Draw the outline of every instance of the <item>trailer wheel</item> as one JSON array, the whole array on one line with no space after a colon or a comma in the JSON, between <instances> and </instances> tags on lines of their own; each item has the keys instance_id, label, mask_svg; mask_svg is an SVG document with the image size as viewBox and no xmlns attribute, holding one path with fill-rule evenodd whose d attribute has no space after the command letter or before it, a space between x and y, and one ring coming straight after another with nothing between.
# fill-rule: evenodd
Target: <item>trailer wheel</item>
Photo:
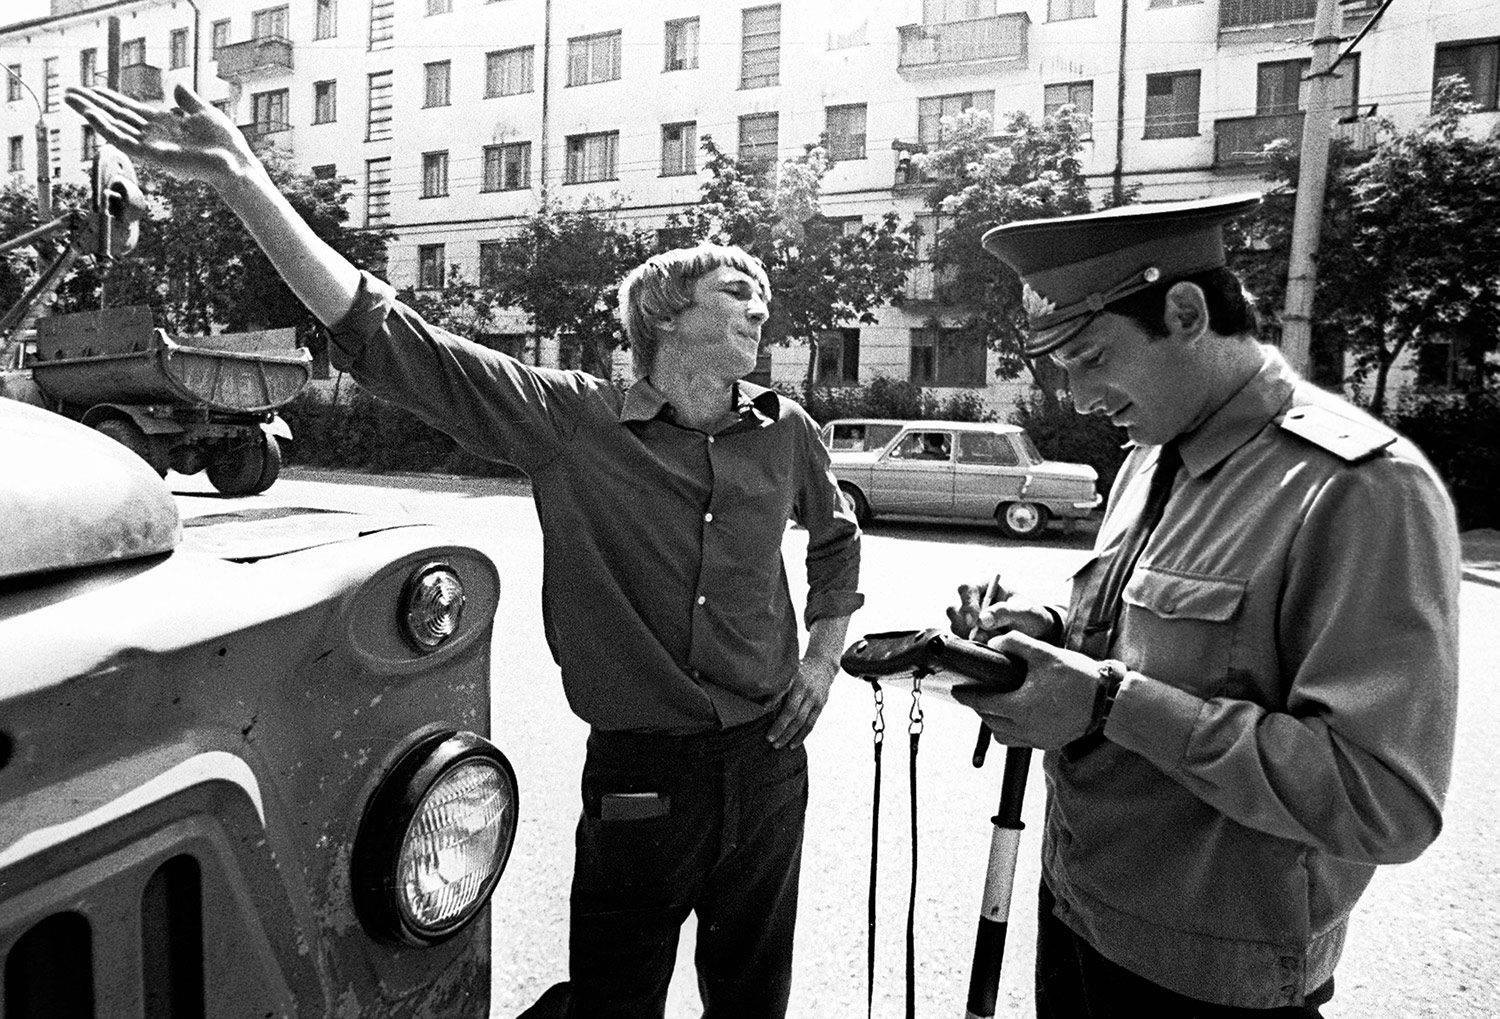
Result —
<instances>
[{"instance_id":1,"label":"trailer wheel","mask_svg":"<svg viewBox=\"0 0 1500 1019\"><path fill-rule=\"evenodd\" d=\"M258 494L269 488L279 476L281 458L279 446L273 437L257 432L255 437L243 443L237 443L207 465L206 473L209 480L219 492L227 496L242 496Z\"/></svg>"},{"instance_id":2,"label":"trailer wheel","mask_svg":"<svg viewBox=\"0 0 1500 1019\"><path fill-rule=\"evenodd\" d=\"M122 418L107 418L94 426L97 431L121 444L141 458L160 476L165 476L168 468L167 458L146 433L132 421Z\"/></svg>"}]
</instances>

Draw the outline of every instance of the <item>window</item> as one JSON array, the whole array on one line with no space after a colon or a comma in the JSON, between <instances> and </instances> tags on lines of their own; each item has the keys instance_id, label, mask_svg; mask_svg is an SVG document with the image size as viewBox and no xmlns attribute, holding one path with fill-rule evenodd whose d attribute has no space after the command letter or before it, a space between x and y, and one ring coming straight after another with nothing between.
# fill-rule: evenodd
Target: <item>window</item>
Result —
<instances>
[{"instance_id":1,"label":"window","mask_svg":"<svg viewBox=\"0 0 1500 1019\"><path fill-rule=\"evenodd\" d=\"M97 58L98 52L96 48L80 50L79 73L80 84L87 87L93 85L97 74Z\"/></svg>"},{"instance_id":2,"label":"window","mask_svg":"<svg viewBox=\"0 0 1500 1019\"><path fill-rule=\"evenodd\" d=\"M923 0L923 23L928 25L973 20L994 16L996 12L996 0Z\"/></svg>"},{"instance_id":3,"label":"window","mask_svg":"<svg viewBox=\"0 0 1500 1019\"><path fill-rule=\"evenodd\" d=\"M888 454L892 459L943 462L952 461L953 433L948 431L934 431L908 431Z\"/></svg>"},{"instance_id":4,"label":"window","mask_svg":"<svg viewBox=\"0 0 1500 1019\"><path fill-rule=\"evenodd\" d=\"M947 133L942 123L943 119L957 116L965 110L972 109L982 110L994 114L994 91L986 91L920 98L918 102L918 143L929 149L940 144L946 139Z\"/></svg>"},{"instance_id":5,"label":"window","mask_svg":"<svg viewBox=\"0 0 1500 1019\"><path fill-rule=\"evenodd\" d=\"M450 93L451 61L441 61L424 64L425 88L423 108L450 106Z\"/></svg>"},{"instance_id":6,"label":"window","mask_svg":"<svg viewBox=\"0 0 1500 1019\"><path fill-rule=\"evenodd\" d=\"M21 100L23 96L23 90L21 74L22 69L20 64L7 65L7 72L6 76L7 82L7 101L12 102Z\"/></svg>"},{"instance_id":7,"label":"window","mask_svg":"<svg viewBox=\"0 0 1500 1019\"><path fill-rule=\"evenodd\" d=\"M1257 72L1257 86L1256 115L1267 116L1294 113L1305 107L1305 94L1302 79L1310 67L1310 59L1298 59L1258 64Z\"/></svg>"},{"instance_id":8,"label":"window","mask_svg":"<svg viewBox=\"0 0 1500 1019\"><path fill-rule=\"evenodd\" d=\"M86 124L81 127L80 144L80 158L85 161L90 161L97 155L99 146L97 134L91 125Z\"/></svg>"},{"instance_id":9,"label":"window","mask_svg":"<svg viewBox=\"0 0 1500 1019\"><path fill-rule=\"evenodd\" d=\"M693 246L695 242L691 227L679 226L670 226L656 229L656 244L658 253Z\"/></svg>"},{"instance_id":10,"label":"window","mask_svg":"<svg viewBox=\"0 0 1500 1019\"><path fill-rule=\"evenodd\" d=\"M531 142L516 142L483 147L483 174L482 191L524 190L530 187L529 170L531 155Z\"/></svg>"},{"instance_id":11,"label":"window","mask_svg":"<svg viewBox=\"0 0 1500 1019\"><path fill-rule=\"evenodd\" d=\"M252 38L257 40L266 39L288 39L288 7L282 6L254 12L252 23Z\"/></svg>"},{"instance_id":12,"label":"window","mask_svg":"<svg viewBox=\"0 0 1500 1019\"><path fill-rule=\"evenodd\" d=\"M220 50L230 44L230 30L231 24L228 19L214 21L211 26L211 56L216 59Z\"/></svg>"},{"instance_id":13,"label":"window","mask_svg":"<svg viewBox=\"0 0 1500 1019\"><path fill-rule=\"evenodd\" d=\"M18 135L9 137L8 154L8 171L13 172L21 172L24 168L24 147L23 136Z\"/></svg>"},{"instance_id":14,"label":"window","mask_svg":"<svg viewBox=\"0 0 1500 1019\"><path fill-rule=\"evenodd\" d=\"M1095 12L1094 0L1048 0L1048 21L1059 21L1095 17Z\"/></svg>"},{"instance_id":15,"label":"window","mask_svg":"<svg viewBox=\"0 0 1500 1019\"><path fill-rule=\"evenodd\" d=\"M323 180L333 180L337 177L336 164L319 164L311 167L311 173L314 179Z\"/></svg>"},{"instance_id":16,"label":"window","mask_svg":"<svg viewBox=\"0 0 1500 1019\"><path fill-rule=\"evenodd\" d=\"M449 13L452 11L452 0L426 0L426 7L427 15L431 16Z\"/></svg>"},{"instance_id":17,"label":"window","mask_svg":"<svg viewBox=\"0 0 1500 1019\"><path fill-rule=\"evenodd\" d=\"M738 162L742 164L752 163L767 164L774 162L777 156L779 115L775 113L745 115L739 118Z\"/></svg>"},{"instance_id":18,"label":"window","mask_svg":"<svg viewBox=\"0 0 1500 1019\"><path fill-rule=\"evenodd\" d=\"M860 235L864 224L862 216L855 215L853 216L826 216L822 217L834 235L848 237L856 237Z\"/></svg>"},{"instance_id":19,"label":"window","mask_svg":"<svg viewBox=\"0 0 1500 1019\"><path fill-rule=\"evenodd\" d=\"M1044 115L1051 118L1065 105L1072 105L1083 122L1080 138L1087 139L1091 137L1091 127L1093 100L1093 81L1082 81L1049 85L1044 87Z\"/></svg>"},{"instance_id":20,"label":"window","mask_svg":"<svg viewBox=\"0 0 1500 1019\"><path fill-rule=\"evenodd\" d=\"M828 386L858 385L860 328L855 327L829 329L820 334L817 345L817 384Z\"/></svg>"},{"instance_id":21,"label":"window","mask_svg":"<svg viewBox=\"0 0 1500 1019\"><path fill-rule=\"evenodd\" d=\"M851 104L828 107L826 111L826 129L828 153L830 158L836 160L866 159L866 104Z\"/></svg>"},{"instance_id":22,"label":"window","mask_svg":"<svg viewBox=\"0 0 1500 1019\"><path fill-rule=\"evenodd\" d=\"M485 97L493 97L533 92L534 47L529 46L487 53Z\"/></svg>"},{"instance_id":23,"label":"window","mask_svg":"<svg viewBox=\"0 0 1500 1019\"><path fill-rule=\"evenodd\" d=\"M337 15L336 0L315 0L315 16L314 39L325 39L337 37Z\"/></svg>"},{"instance_id":24,"label":"window","mask_svg":"<svg viewBox=\"0 0 1500 1019\"><path fill-rule=\"evenodd\" d=\"M621 75L621 32L615 31L595 35L571 38L568 45L568 70L567 85L574 86L619 79Z\"/></svg>"},{"instance_id":25,"label":"window","mask_svg":"<svg viewBox=\"0 0 1500 1019\"><path fill-rule=\"evenodd\" d=\"M693 17L665 22L665 57L664 72L698 68L699 18Z\"/></svg>"},{"instance_id":26,"label":"window","mask_svg":"<svg viewBox=\"0 0 1500 1019\"><path fill-rule=\"evenodd\" d=\"M964 337L958 329L920 328L911 330L911 382L921 385L960 387L984 386L986 382L985 347L982 337Z\"/></svg>"},{"instance_id":27,"label":"window","mask_svg":"<svg viewBox=\"0 0 1500 1019\"><path fill-rule=\"evenodd\" d=\"M619 132L608 132L569 136L566 141L566 162L564 183L577 183L617 179L617 156Z\"/></svg>"},{"instance_id":28,"label":"window","mask_svg":"<svg viewBox=\"0 0 1500 1019\"><path fill-rule=\"evenodd\" d=\"M252 120L258 132L262 133L289 130L288 98L290 93L286 89L255 93L252 97Z\"/></svg>"},{"instance_id":29,"label":"window","mask_svg":"<svg viewBox=\"0 0 1500 1019\"><path fill-rule=\"evenodd\" d=\"M691 174L696 173L696 122L684 122L673 124L662 125L662 143L661 176L667 176Z\"/></svg>"},{"instance_id":30,"label":"window","mask_svg":"<svg viewBox=\"0 0 1500 1019\"><path fill-rule=\"evenodd\" d=\"M369 73L368 84L367 133L366 141L370 142L388 140L392 137L391 113L392 103L392 71Z\"/></svg>"},{"instance_id":31,"label":"window","mask_svg":"<svg viewBox=\"0 0 1500 1019\"><path fill-rule=\"evenodd\" d=\"M976 431L972 432L959 432L957 436L957 462L964 464L975 464L991 466L1020 466L1020 461L1016 449L1006 436L992 432Z\"/></svg>"},{"instance_id":32,"label":"window","mask_svg":"<svg viewBox=\"0 0 1500 1019\"><path fill-rule=\"evenodd\" d=\"M123 41L120 46L120 63L122 67L145 64L145 39L141 37Z\"/></svg>"},{"instance_id":33,"label":"window","mask_svg":"<svg viewBox=\"0 0 1500 1019\"><path fill-rule=\"evenodd\" d=\"M1472 100L1481 110L1495 110L1500 107L1500 92L1496 92L1500 79L1500 39L1480 42L1441 43L1436 47L1434 67L1434 96L1437 83L1446 77L1458 76L1469 85Z\"/></svg>"},{"instance_id":34,"label":"window","mask_svg":"<svg viewBox=\"0 0 1500 1019\"><path fill-rule=\"evenodd\" d=\"M51 167L53 179L61 178L62 169L61 165L53 165L53 155L60 152L60 129L54 127L48 131L48 146L46 154L38 157Z\"/></svg>"},{"instance_id":35,"label":"window","mask_svg":"<svg viewBox=\"0 0 1500 1019\"><path fill-rule=\"evenodd\" d=\"M395 0L370 0L368 51L373 52L392 48L394 44Z\"/></svg>"},{"instance_id":36,"label":"window","mask_svg":"<svg viewBox=\"0 0 1500 1019\"><path fill-rule=\"evenodd\" d=\"M169 36L169 69L178 69L186 67L189 63L188 50L188 29L173 29Z\"/></svg>"},{"instance_id":37,"label":"window","mask_svg":"<svg viewBox=\"0 0 1500 1019\"><path fill-rule=\"evenodd\" d=\"M753 88L779 85L780 15L780 4L746 9L742 13L742 51L741 88Z\"/></svg>"},{"instance_id":38,"label":"window","mask_svg":"<svg viewBox=\"0 0 1500 1019\"><path fill-rule=\"evenodd\" d=\"M522 359L529 347L529 336L525 333L496 333L480 333L475 336L476 341L485 346L518 360ZM482 243L481 254L484 247Z\"/></svg>"},{"instance_id":39,"label":"window","mask_svg":"<svg viewBox=\"0 0 1500 1019\"><path fill-rule=\"evenodd\" d=\"M59 77L57 67L58 57L48 57L43 60L43 112L55 112L58 108L58 91Z\"/></svg>"},{"instance_id":40,"label":"window","mask_svg":"<svg viewBox=\"0 0 1500 1019\"><path fill-rule=\"evenodd\" d=\"M366 167L365 227L378 227L388 223L390 216L391 159L387 157L367 160Z\"/></svg>"},{"instance_id":41,"label":"window","mask_svg":"<svg viewBox=\"0 0 1500 1019\"><path fill-rule=\"evenodd\" d=\"M445 245L441 244L418 245L418 277L416 285L418 289L440 289L444 286L445 266Z\"/></svg>"},{"instance_id":42,"label":"window","mask_svg":"<svg viewBox=\"0 0 1500 1019\"><path fill-rule=\"evenodd\" d=\"M1147 75L1145 139L1194 136L1198 134L1199 100L1201 71L1191 71Z\"/></svg>"},{"instance_id":43,"label":"window","mask_svg":"<svg viewBox=\"0 0 1500 1019\"><path fill-rule=\"evenodd\" d=\"M504 241L482 241L479 245L479 260L478 281L481 286L495 286L499 284L504 246Z\"/></svg>"},{"instance_id":44,"label":"window","mask_svg":"<svg viewBox=\"0 0 1500 1019\"><path fill-rule=\"evenodd\" d=\"M437 151L424 153L422 157L422 199L448 196L448 151Z\"/></svg>"},{"instance_id":45,"label":"window","mask_svg":"<svg viewBox=\"0 0 1500 1019\"><path fill-rule=\"evenodd\" d=\"M336 119L336 81L332 80L314 82L314 107L313 124L333 123Z\"/></svg>"}]
</instances>

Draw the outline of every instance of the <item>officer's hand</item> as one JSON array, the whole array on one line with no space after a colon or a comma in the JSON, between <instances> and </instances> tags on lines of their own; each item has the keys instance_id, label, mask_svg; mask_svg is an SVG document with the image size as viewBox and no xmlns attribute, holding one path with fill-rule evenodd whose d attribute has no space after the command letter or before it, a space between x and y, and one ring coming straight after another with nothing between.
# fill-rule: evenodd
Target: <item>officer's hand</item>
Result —
<instances>
[{"instance_id":1,"label":"officer's hand","mask_svg":"<svg viewBox=\"0 0 1500 1019\"><path fill-rule=\"evenodd\" d=\"M948 607L947 612L952 632L966 639L972 638L984 642L1003 633L1020 632L1040 640L1052 635L1055 625L1053 615L1041 606L1019 597L1003 583L1000 575L995 576L990 601L980 606L987 586L983 581L977 584L960 584L957 590L960 600L958 605Z\"/></svg>"},{"instance_id":2,"label":"officer's hand","mask_svg":"<svg viewBox=\"0 0 1500 1019\"><path fill-rule=\"evenodd\" d=\"M839 670L838 664L817 658L805 657L801 662L788 693L766 738L778 749L795 748L803 742L820 715L828 697L831 685Z\"/></svg>"},{"instance_id":3,"label":"officer's hand","mask_svg":"<svg viewBox=\"0 0 1500 1019\"><path fill-rule=\"evenodd\" d=\"M1027 746L1044 750L1056 749L1084 735L1092 722L1101 682L1099 671L1101 663L1079 653L1050 645L1019 632L1011 632L987 642L991 648L1023 658L1028 664L1027 678L1020 688L1010 693L983 692L973 686L955 686L953 693L956 700L976 710L1000 743L1010 746Z\"/></svg>"}]
</instances>

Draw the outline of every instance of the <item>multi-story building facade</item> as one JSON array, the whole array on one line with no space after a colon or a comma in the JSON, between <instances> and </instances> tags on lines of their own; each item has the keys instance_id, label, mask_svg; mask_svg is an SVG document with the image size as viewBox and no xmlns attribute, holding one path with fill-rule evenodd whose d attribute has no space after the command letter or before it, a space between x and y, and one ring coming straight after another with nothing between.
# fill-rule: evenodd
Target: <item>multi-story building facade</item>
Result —
<instances>
[{"instance_id":1,"label":"multi-story building facade","mask_svg":"<svg viewBox=\"0 0 1500 1019\"><path fill-rule=\"evenodd\" d=\"M59 102L64 82L104 81L114 69L121 89L148 100L169 97L175 83L194 85L257 141L281 149L300 167L356 181L355 223L394 230L387 271L396 285L434 286L450 262L482 276L494 244L545 199L573 205L586 198L616 205L642 225L658 226L699 195L702 138L742 156L791 156L825 132L835 164L823 182L824 213L869 221L891 209L933 225L908 157L940 140L944 117L969 107L1040 114L1073 102L1092 121L1083 164L1097 190L1138 183L1145 199L1181 198L1252 188L1263 142L1300 133L1303 74L1310 57L1314 0L869 0L863 3L666 0L646 6L621 0L288 0L254 8L227 0L53 0L52 16L0 30L8 94L0 118L12 178L29 179L37 173L37 116L45 122L45 161L55 179L82 179L95 142L87 127ZM1458 0L1432 0L1419 10L1397 4L1362 39L1338 81L1347 134L1356 145L1371 143L1371 110L1407 126L1428 114L1437 76L1467 77L1481 108L1474 129L1495 127L1500 46L1491 8ZM992 352L968 348L948 333L958 319L932 300L931 272L919 266L903 304L825 338L819 375L835 385L894 375L946 392L975 391L1004 414L1022 386L995 382ZM512 318L493 342L547 363L557 347L527 344L524 320ZM779 381L804 377L807 349L773 349L769 371ZM1352 39L1377 9L1362 0L1342 7L1343 35Z\"/></svg>"}]
</instances>

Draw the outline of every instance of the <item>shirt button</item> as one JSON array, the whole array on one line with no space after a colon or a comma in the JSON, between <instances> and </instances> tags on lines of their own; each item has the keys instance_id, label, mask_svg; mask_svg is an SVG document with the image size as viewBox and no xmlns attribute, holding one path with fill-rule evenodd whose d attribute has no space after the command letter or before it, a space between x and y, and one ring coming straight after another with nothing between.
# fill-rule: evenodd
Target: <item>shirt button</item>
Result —
<instances>
[{"instance_id":1,"label":"shirt button","mask_svg":"<svg viewBox=\"0 0 1500 1019\"><path fill-rule=\"evenodd\" d=\"M711 444L715 442L715 437L711 435L707 437L707 442Z\"/></svg>"},{"instance_id":2,"label":"shirt button","mask_svg":"<svg viewBox=\"0 0 1500 1019\"><path fill-rule=\"evenodd\" d=\"M705 604L706 600L705 596L701 595L696 598L697 604L701 606Z\"/></svg>"},{"instance_id":3,"label":"shirt button","mask_svg":"<svg viewBox=\"0 0 1500 1019\"><path fill-rule=\"evenodd\" d=\"M712 522L714 518L713 512L706 512L704 516L705 522Z\"/></svg>"}]
</instances>

